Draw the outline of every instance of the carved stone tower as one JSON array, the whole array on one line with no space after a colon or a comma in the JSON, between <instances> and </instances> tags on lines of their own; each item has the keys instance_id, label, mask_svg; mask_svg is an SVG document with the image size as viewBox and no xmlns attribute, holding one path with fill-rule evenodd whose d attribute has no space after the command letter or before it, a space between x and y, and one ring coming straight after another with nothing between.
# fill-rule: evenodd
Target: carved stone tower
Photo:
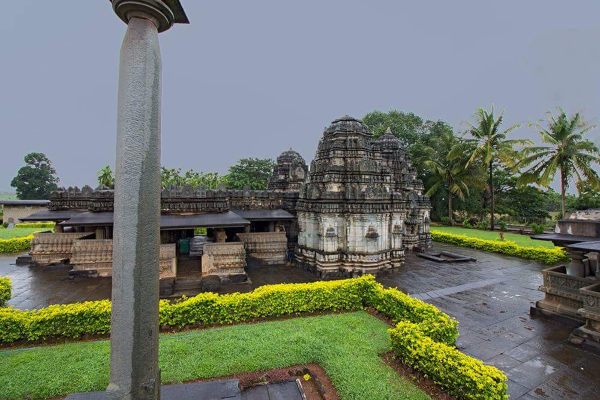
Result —
<instances>
[{"instance_id":1,"label":"carved stone tower","mask_svg":"<svg viewBox=\"0 0 600 400\"><path fill-rule=\"evenodd\" d=\"M422 186L398 141L391 133L376 141L365 124L349 116L345 116L336 120L325 130L312 163L307 183L303 185L297 205L299 232L296 259L298 263L316 271L323 276L341 276L370 273L401 266L404 259L404 249L405 219L414 212L422 219L428 218L429 206L428 198L421 195ZM417 241L413 245L427 245L426 240L420 242L419 232L428 232L428 228L422 223L415 229Z\"/></svg>"}]
</instances>

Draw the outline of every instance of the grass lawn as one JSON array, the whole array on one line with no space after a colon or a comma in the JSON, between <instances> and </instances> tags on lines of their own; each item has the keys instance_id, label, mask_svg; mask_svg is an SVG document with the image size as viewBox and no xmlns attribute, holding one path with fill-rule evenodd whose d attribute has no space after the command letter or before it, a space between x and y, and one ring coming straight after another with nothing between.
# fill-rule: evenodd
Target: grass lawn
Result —
<instances>
[{"instance_id":1,"label":"grass lawn","mask_svg":"<svg viewBox=\"0 0 600 400\"><path fill-rule=\"evenodd\" d=\"M52 229L47 228L17 228L7 229L3 227L0 227L0 239L8 239L27 236L32 234L35 232L44 231L48 231Z\"/></svg>"},{"instance_id":2,"label":"grass lawn","mask_svg":"<svg viewBox=\"0 0 600 400\"><path fill-rule=\"evenodd\" d=\"M363 311L358 312L307 317L190 331L160 336L160 365L163 383L180 382L290 366L315 362L324 368L342 399L428 399L429 397L412 383L400 376L378 356L391 350L387 324ZM109 364L109 340L99 340L29 348L0 350L0 398L9 399L54 397L80 391L104 390L108 384Z\"/></svg>"},{"instance_id":3,"label":"grass lawn","mask_svg":"<svg viewBox=\"0 0 600 400\"><path fill-rule=\"evenodd\" d=\"M459 227L441 226L432 226L431 229L447 233L458 234L481 239L492 240L499 240L499 231L489 231ZM529 236L506 232L504 234L505 240L512 241L519 245L524 246L550 248L555 247L553 243L549 241L533 240Z\"/></svg>"}]
</instances>

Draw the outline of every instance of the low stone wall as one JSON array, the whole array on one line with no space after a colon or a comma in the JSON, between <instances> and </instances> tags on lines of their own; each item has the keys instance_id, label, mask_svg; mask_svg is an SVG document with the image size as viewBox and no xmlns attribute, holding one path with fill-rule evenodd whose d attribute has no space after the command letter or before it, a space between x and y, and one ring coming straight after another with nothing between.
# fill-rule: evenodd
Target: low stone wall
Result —
<instances>
[{"instance_id":1,"label":"low stone wall","mask_svg":"<svg viewBox=\"0 0 600 400\"><path fill-rule=\"evenodd\" d=\"M594 282L589 279L566 274L566 266L562 265L555 267L547 268L542 271L543 275L543 284L539 289L545 293L545 298L536 303L536 307L540 310L564 316L577 320L582 320L581 316L578 312L583 306L583 296L580 289Z\"/></svg>"},{"instance_id":2,"label":"low stone wall","mask_svg":"<svg viewBox=\"0 0 600 400\"><path fill-rule=\"evenodd\" d=\"M205 243L202 258L202 276L216 275L222 278L227 278L233 276L245 276L246 254L243 243Z\"/></svg>"},{"instance_id":3,"label":"low stone wall","mask_svg":"<svg viewBox=\"0 0 600 400\"><path fill-rule=\"evenodd\" d=\"M70 262L73 266L73 270L79 272L89 271L94 272L103 277L111 276L112 270L112 250L113 248L111 239L90 239L86 240L78 240L73 243L72 255Z\"/></svg>"},{"instance_id":4,"label":"low stone wall","mask_svg":"<svg viewBox=\"0 0 600 400\"><path fill-rule=\"evenodd\" d=\"M159 261L160 263L160 279L169 278L175 278L177 271L176 244L172 243L170 244L161 244L160 247Z\"/></svg>"},{"instance_id":5,"label":"low stone wall","mask_svg":"<svg viewBox=\"0 0 600 400\"><path fill-rule=\"evenodd\" d=\"M112 263L113 241L110 239L83 239L74 241L72 248L72 255L70 262L73 266L73 270L77 272L87 272L102 277L110 277L112 274ZM160 247L160 278L174 278L176 275L176 255L175 244L162 244Z\"/></svg>"},{"instance_id":6,"label":"low stone wall","mask_svg":"<svg viewBox=\"0 0 600 400\"><path fill-rule=\"evenodd\" d=\"M238 236L244 245L248 256L253 259L261 263L272 265L286 263L287 259L287 238L285 232L257 232L253 233L238 233Z\"/></svg>"},{"instance_id":7,"label":"low stone wall","mask_svg":"<svg viewBox=\"0 0 600 400\"><path fill-rule=\"evenodd\" d=\"M73 243L77 240L92 234L90 233L35 233L32 241L30 254L34 263L43 266L65 262L71 259Z\"/></svg>"}]
</instances>

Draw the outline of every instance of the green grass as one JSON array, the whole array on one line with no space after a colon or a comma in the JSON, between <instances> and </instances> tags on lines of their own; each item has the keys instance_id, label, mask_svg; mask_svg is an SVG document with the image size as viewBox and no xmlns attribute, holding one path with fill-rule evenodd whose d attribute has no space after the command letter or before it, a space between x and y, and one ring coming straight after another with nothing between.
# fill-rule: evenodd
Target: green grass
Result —
<instances>
[{"instance_id":1,"label":"green grass","mask_svg":"<svg viewBox=\"0 0 600 400\"><path fill-rule=\"evenodd\" d=\"M432 226L431 229L447 233L458 234L481 239L492 240L499 240L499 231L489 231L459 227L441 226ZM552 248L555 247L553 243L549 241L533 240L528 236L514 233L504 232L505 240L512 241L519 245L524 246L548 248Z\"/></svg>"},{"instance_id":2,"label":"green grass","mask_svg":"<svg viewBox=\"0 0 600 400\"><path fill-rule=\"evenodd\" d=\"M316 362L325 369L342 399L429 399L427 395L384 363L379 355L392 349L386 323L362 311L350 313L305 317L168 334L162 334L160 338L160 365L163 383L183 382L196 379L217 377ZM109 362L109 340L77 342L58 345L0 351L0 398L6 399L55 397L78 391L104 390L108 384Z\"/></svg>"},{"instance_id":3,"label":"green grass","mask_svg":"<svg viewBox=\"0 0 600 400\"><path fill-rule=\"evenodd\" d=\"M3 227L0 227L0 239L8 239L20 237L24 237L40 231L47 231L52 229L46 228L17 228L7 229Z\"/></svg>"}]
</instances>

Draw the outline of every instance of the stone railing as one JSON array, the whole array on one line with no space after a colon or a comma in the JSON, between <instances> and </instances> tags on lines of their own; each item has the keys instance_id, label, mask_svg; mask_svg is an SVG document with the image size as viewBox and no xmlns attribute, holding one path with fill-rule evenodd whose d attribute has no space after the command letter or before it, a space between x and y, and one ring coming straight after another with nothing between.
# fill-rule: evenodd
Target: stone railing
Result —
<instances>
[{"instance_id":1,"label":"stone railing","mask_svg":"<svg viewBox=\"0 0 600 400\"><path fill-rule=\"evenodd\" d=\"M542 271L543 277L543 285L538 289L545 293L545 298L537 302L536 306L542 310L576 319L581 320L581 316L577 311L583 307L583 296L580 289L593 283L589 278L584 278L566 274L566 266L562 265L555 267L547 268Z\"/></svg>"},{"instance_id":2,"label":"stone railing","mask_svg":"<svg viewBox=\"0 0 600 400\"><path fill-rule=\"evenodd\" d=\"M31 243L31 249L30 254L34 263L43 266L66 262L72 257L72 246L75 241L82 238L94 234L92 233L35 233Z\"/></svg>"},{"instance_id":3,"label":"stone railing","mask_svg":"<svg viewBox=\"0 0 600 400\"><path fill-rule=\"evenodd\" d=\"M226 277L234 275L245 275L246 258L246 254L243 243L205 243L202 258L202 276L215 275L222 277Z\"/></svg>"},{"instance_id":4,"label":"stone railing","mask_svg":"<svg viewBox=\"0 0 600 400\"><path fill-rule=\"evenodd\" d=\"M73 266L73 270L77 272L87 272L93 275L103 277L110 277L112 273L113 240L109 239L83 239L74 241L72 248L72 256L70 262ZM159 258L160 266L160 278L175 278L177 269L176 266L176 255L175 244L162 244L160 247L160 254Z\"/></svg>"},{"instance_id":5,"label":"stone railing","mask_svg":"<svg viewBox=\"0 0 600 400\"><path fill-rule=\"evenodd\" d=\"M238 233L238 236L243 243L248 256L259 262L270 265L279 264L285 264L287 257L287 238L285 232L258 232L254 233Z\"/></svg>"},{"instance_id":6,"label":"stone railing","mask_svg":"<svg viewBox=\"0 0 600 400\"><path fill-rule=\"evenodd\" d=\"M111 276L112 270L112 259L113 241L110 239L84 239L75 241L73 244L72 256L70 262L73 266L73 270L79 272L88 271L102 277L106 277Z\"/></svg>"},{"instance_id":7,"label":"stone railing","mask_svg":"<svg viewBox=\"0 0 600 400\"><path fill-rule=\"evenodd\" d=\"M159 261L160 263L160 278L175 278L177 271L176 244L174 242L169 244L161 244L160 247Z\"/></svg>"}]
</instances>

